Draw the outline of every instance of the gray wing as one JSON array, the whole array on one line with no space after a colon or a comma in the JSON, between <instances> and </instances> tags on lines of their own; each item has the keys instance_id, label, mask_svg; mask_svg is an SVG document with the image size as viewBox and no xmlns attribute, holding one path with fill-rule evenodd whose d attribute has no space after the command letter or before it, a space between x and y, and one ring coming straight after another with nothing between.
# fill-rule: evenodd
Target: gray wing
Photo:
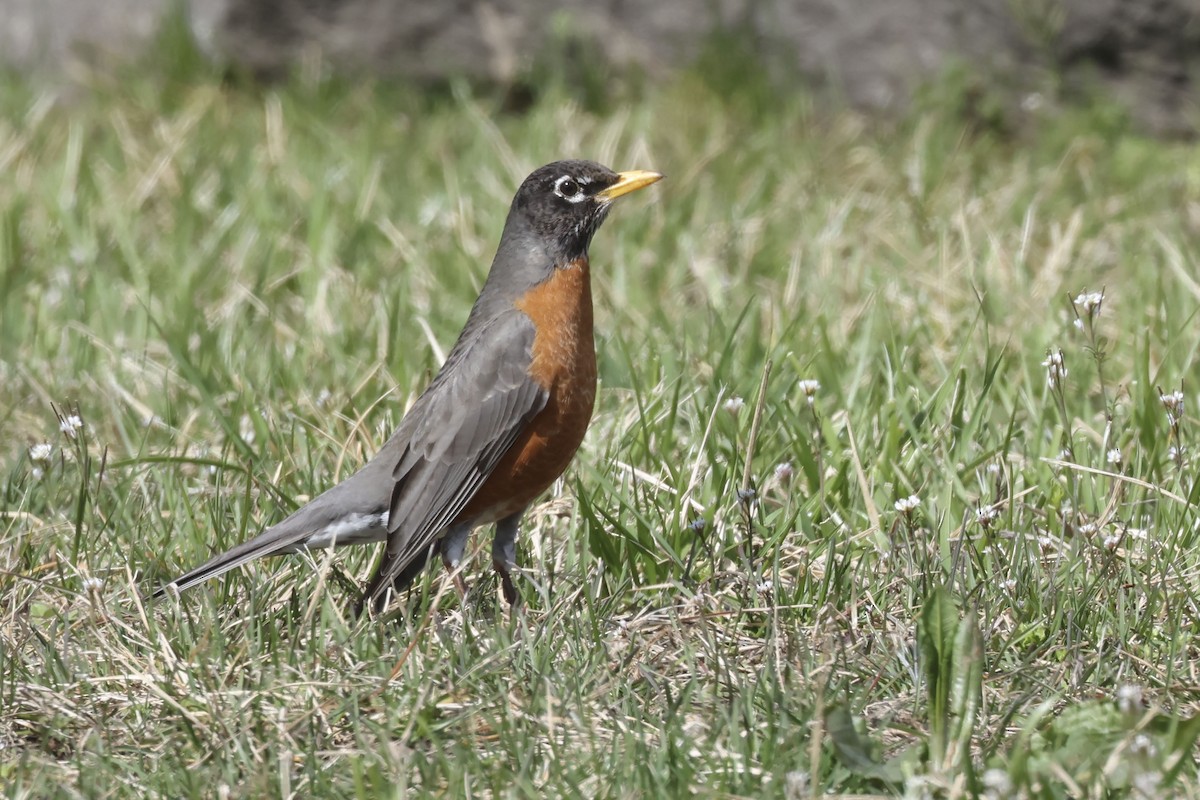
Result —
<instances>
[{"instance_id":1,"label":"gray wing","mask_svg":"<svg viewBox=\"0 0 1200 800\"><path fill-rule=\"evenodd\" d=\"M356 474L322 494L278 524L188 572L152 593L161 597L172 584L179 592L261 557L303 549L312 538L339 526L356 530L342 534L338 544L389 540L382 569L393 576L419 555L423 557L430 544L467 503L529 421L547 403L548 393L528 376L535 331L530 319L515 311L490 321L461 337L441 370L376 456Z\"/></svg>"},{"instance_id":2,"label":"gray wing","mask_svg":"<svg viewBox=\"0 0 1200 800\"><path fill-rule=\"evenodd\" d=\"M460 513L533 418L546 407L549 392L529 376L535 328L526 315L516 312L495 320L449 358L440 378L408 416L415 422L405 436L405 447L391 473L395 482L388 517L388 544L384 559L370 585L381 590L414 559L426 557L430 546Z\"/></svg>"}]
</instances>

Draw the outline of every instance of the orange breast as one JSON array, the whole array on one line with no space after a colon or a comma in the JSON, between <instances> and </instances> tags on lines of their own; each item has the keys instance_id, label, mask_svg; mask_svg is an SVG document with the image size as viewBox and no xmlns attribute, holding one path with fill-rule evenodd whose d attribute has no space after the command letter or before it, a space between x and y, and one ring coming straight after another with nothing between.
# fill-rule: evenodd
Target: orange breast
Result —
<instances>
[{"instance_id":1,"label":"orange breast","mask_svg":"<svg viewBox=\"0 0 1200 800\"><path fill-rule=\"evenodd\" d=\"M586 257L554 272L553 276L529 292L516 306L533 320L536 327L530 375L550 393L546 407L530 423L461 514L462 519L476 518L483 525L521 511L563 473L581 443L593 413L597 379L589 266Z\"/></svg>"}]
</instances>

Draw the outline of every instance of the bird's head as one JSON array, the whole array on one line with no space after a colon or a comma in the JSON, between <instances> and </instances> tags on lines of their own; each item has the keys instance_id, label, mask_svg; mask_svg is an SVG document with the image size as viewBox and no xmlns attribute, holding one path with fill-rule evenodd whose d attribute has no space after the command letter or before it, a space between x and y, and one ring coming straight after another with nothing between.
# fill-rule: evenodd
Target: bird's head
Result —
<instances>
[{"instance_id":1,"label":"bird's head","mask_svg":"<svg viewBox=\"0 0 1200 800\"><path fill-rule=\"evenodd\" d=\"M537 237L553 258L557 266L562 266L586 255L593 235L605 218L615 199L661 180L663 176L655 172L636 170L619 173L597 163L581 160L563 160L541 167L528 176L517 191L509 215L508 226L520 225Z\"/></svg>"}]
</instances>

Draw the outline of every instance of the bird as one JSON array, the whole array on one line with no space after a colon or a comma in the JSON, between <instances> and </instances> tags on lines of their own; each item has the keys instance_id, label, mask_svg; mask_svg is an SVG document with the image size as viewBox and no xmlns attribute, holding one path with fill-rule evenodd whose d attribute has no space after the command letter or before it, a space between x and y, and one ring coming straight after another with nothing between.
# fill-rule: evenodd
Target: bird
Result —
<instances>
[{"instance_id":1,"label":"bird","mask_svg":"<svg viewBox=\"0 0 1200 800\"><path fill-rule=\"evenodd\" d=\"M513 607L520 602L514 579L519 524L529 505L563 473L582 442L594 410L597 381L589 255L590 242L617 199L662 180L663 174L645 170L617 171L588 160L560 160L535 169L521 184L514 195L490 270L460 334L441 367L380 450L356 472L256 536L157 588L154 597L186 590L261 557L343 545L387 542L356 610L368 606L378 614L439 555L462 595L468 590L458 571L473 529L495 524L491 554L505 600Z\"/></svg>"}]
</instances>

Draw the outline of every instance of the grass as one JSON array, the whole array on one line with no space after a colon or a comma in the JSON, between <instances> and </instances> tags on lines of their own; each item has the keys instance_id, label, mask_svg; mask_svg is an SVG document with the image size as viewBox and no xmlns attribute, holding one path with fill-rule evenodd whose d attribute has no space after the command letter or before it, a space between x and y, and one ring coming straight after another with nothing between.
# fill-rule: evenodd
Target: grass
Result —
<instances>
[{"instance_id":1,"label":"grass","mask_svg":"<svg viewBox=\"0 0 1200 800\"><path fill-rule=\"evenodd\" d=\"M589 111L558 86L514 114L496 96L459 87L442 94L301 78L274 89L225 84L199 67L134 73L60 105L11 75L0 90L0 691L0 781L9 796L722 796L1200 796L1196 765L1200 551L1194 502L1200 159L1193 147L1138 139L1109 109L1069 111L1018 134L979 126L934 91L910 119L883 124L848 113L816 113L805 98L707 80L703 68ZM483 531L473 540L472 595L462 606L436 572L384 622L351 619L343 576L361 581L375 554L366 549L258 562L175 601L148 604L141 593L256 531L351 472L376 450L441 361L481 285L515 185L531 168L565 155L666 172L668 181L618 207L593 244L601 388L590 436L565 479L528 515L521 544L526 610L511 617L496 600ZM1185 407L1172 426L1159 394L1180 390ZM1071 302L1083 291L1105 293L1098 314ZM1044 362L1061 349L1066 375L1051 383ZM72 436L60 431L59 415L83 421Z\"/></svg>"}]
</instances>

